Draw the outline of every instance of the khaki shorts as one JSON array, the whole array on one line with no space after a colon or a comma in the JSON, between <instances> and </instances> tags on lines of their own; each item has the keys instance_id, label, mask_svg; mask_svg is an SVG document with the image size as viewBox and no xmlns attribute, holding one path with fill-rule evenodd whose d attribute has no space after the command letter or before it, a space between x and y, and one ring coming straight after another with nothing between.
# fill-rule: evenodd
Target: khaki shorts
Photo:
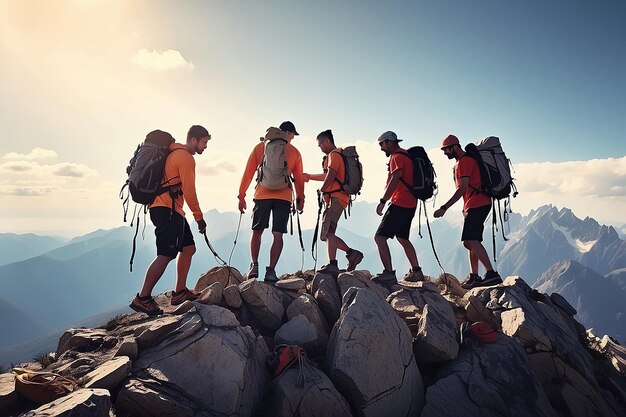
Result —
<instances>
[{"instance_id":1,"label":"khaki shorts","mask_svg":"<svg viewBox=\"0 0 626 417\"><path fill-rule=\"evenodd\" d=\"M323 213L322 224L320 235L320 240L325 241L329 232L334 234L337 228L338 221L342 214L344 209L340 202L337 198L331 198L329 203L326 207Z\"/></svg>"}]
</instances>

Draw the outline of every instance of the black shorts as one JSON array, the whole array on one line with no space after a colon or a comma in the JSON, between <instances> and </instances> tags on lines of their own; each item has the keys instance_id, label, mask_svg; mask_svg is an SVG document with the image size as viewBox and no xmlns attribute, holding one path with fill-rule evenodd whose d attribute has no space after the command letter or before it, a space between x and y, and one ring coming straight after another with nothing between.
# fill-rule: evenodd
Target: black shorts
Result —
<instances>
[{"instance_id":1,"label":"black shorts","mask_svg":"<svg viewBox=\"0 0 626 417\"><path fill-rule=\"evenodd\" d=\"M477 241L482 242L483 239L484 223L488 216L492 206L490 204L484 206L468 209L465 215L461 238L461 241Z\"/></svg>"},{"instance_id":2,"label":"black shorts","mask_svg":"<svg viewBox=\"0 0 626 417\"><path fill-rule=\"evenodd\" d=\"M167 207L154 207L150 209L150 218L155 227L155 231L157 250L157 255L161 255L174 258L181 252L184 247L190 246L195 244L189 224L183 216Z\"/></svg>"},{"instance_id":3,"label":"black shorts","mask_svg":"<svg viewBox=\"0 0 626 417\"><path fill-rule=\"evenodd\" d=\"M291 203L285 200L279 199L261 199L253 201L255 204L253 209L252 230L262 230L269 227L269 223L270 213L272 213L272 232L287 233L287 228L291 207Z\"/></svg>"},{"instance_id":4,"label":"black shorts","mask_svg":"<svg viewBox=\"0 0 626 417\"><path fill-rule=\"evenodd\" d=\"M405 239L409 239L409 237L412 220L415 214L416 208L405 208L391 204L386 211L375 234L390 238L396 237Z\"/></svg>"}]
</instances>

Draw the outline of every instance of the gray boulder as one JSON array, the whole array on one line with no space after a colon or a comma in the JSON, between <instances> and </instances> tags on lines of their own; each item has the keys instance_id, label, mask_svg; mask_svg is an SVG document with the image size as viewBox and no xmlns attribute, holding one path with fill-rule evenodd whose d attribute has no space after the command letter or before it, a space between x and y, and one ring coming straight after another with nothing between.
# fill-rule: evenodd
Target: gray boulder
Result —
<instances>
[{"instance_id":1,"label":"gray boulder","mask_svg":"<svg viewBox=\"0 0 626 417\"><path fill-rule=\"evenodd\" d=\"M492 344L477 344L471 349L461 351L455 360L441 369L438 373L436 382L428 387L426 394L426 404L420 417L438 417L442 416L473 417L558 417L531 368L525 352L521 345L512 338L501 336L497 342Z\"/></svg>"},{"instance_id":2,"label":"gray boulder","mask_svg":"<svg viewBox=\"0 0 626 417\"><path fill-rule=\"evenodd\" d=\"M102 389L81 389L71 393L52 402L35 409L22 414L21 417L39 417L43 416L52 417L108 417L112 415L112 406L109 391Z\"/></svg>"},{"instance_id":3,"label":"gray boulder","mask_svg":"<svg viewBox=\"0 0 626 417\"><path fill-rule=\"evenodd\" d=\"M273 287L269 284L252 279L244 281L239 287L243 301L245 302L253 316L258 320L260 325L266 329L271 331L275 331L281 326L284 313L284 307L281 298Z\"/></svg>"},{"instance_id":4,"label":"gray boulder","mask_svg":"<svg viewBox=\"0 0 626 417\"><path fill-rule=\"evenodd\" d=\"M320 370L309 364L302 371L296 367L292 367L272 382L268 394L265 399L264 406L256 415L268 417L351 417L352 413L346 400L337 390L330 379Z\"/></svg>"},{"instance_id":5,"label":"gray boulder","mask_svg":"<svg viewBox=\"0 0 626 417\"><path fill-rule=\"evenodd\" d=\"M367 288L351 288L345 294L340 317L333 329L327 347L327 373L335 385L351 404L355 413L360 416L417 416L424 405L424 391L422 379L413 354L411 336L408 328L387 302Z\"/></svg>"},{"instance_id":6,"label":"gray boulder","mask_svg":"<svg viewBox=\"0 0 626 417\"><path fill-rule=\"evenodd\" d=\"M121 413L148 415L209 415L213 416L250 415L258 403L269 378L265 360L269 353L263 339L255 335L249 327L242 327L229 310L217 306L197 304L197 313L186 315L180 329L166 336L159 345L141 353L133 365L133 376L121 390L117 398L116 407Z\"/></svg>"},{"instance_id":7,"label":"gray boulder","mask_svg":"<svg viewBox=\"0 0 626 417\"><path fill-rule=\"evenodd\" d=\"M300 345L309 355L316 355L324 352L328 336L323 332L319 332L316 326L308 320L305 316L301 314L290 320L278 329L274 337L275 344Z\"/></svg>"},{"instance_id":8,"label":"gray boulder","mask_svg":"<svg viewBox=\"0 0 626 417\"><path fill-rule=\"evenodd\" d=\"M328 323L334 324L339 317L341 310L341 299L336 279L332 275L323 273L317 273L315 276L311 285L311 294L316 300Z\"/></svg>"}]
</instances>

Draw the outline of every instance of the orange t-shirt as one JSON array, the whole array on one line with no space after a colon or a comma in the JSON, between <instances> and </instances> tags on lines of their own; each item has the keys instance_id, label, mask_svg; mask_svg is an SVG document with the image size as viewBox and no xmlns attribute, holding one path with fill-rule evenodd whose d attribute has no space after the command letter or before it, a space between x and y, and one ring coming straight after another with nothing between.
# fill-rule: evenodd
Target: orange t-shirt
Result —
<instances>
[{"instance_id":1,"label":"orange t-shirt","mask_svg":"<svg viewBox=\"0 0 626 417\"><path fill-rule=\"evenodd\" d=\"M329 168L333 169L336 173L336 180L329 186L327 190L322 189L321 192L332 192L329 194L324 194L324 200L327 204L330 202L330 198L337 198L341 204L343 208L346 208L349 202L350 196L346 192L342 190L340 184L345 181L345 165L341 154L342 150L341 148L337 148L330 152L324 160L324 173L327 173Z\"/></svg>"},{"instance_id":2,"label":"orange t-shirt","mask_svg":"<svg viewBox=\"0 0 626 417\"><path fill-rule=\"evenodd\" d=\"M463 211L466 211L470 208L482 207L486 205L490 205L492 201L490 197L482 193L475 191L481 187L481 178L478 163L472 157L466 156L468 157L462 157L457 161L455 169L455 184L457 188L460 186L460 178L465 177L469 177L469 185L466 191L463 195L464 204Z\"/></svg>"},{"instance_id":3,"label":"orange t-shirt","mask_svg":"<svg viewBox=\"0 0 626 417\"><path fill-rule=\"evenodd\" d=\"M387 185L391 180L392 174L400 168L402 171L401 178L405 180L408 184L413 184L413 161L406 155L407 151L401 148L399 150L391 155L389 163L389 175L388 173ZM417 206L417 200L406 185L401 181L399 181L390 199L391 203L400 207L409 208L413 208Z\"/></svg>"},{"instance_id":4,"label":"orange t-shirt","mask_svg":"<svg viewBox=\"0 0 626 417\"><path fill-rule=\"evenodd\" d=\"M182 144L175 143L170 146L170 153L167 158L164 171L163 182L166 185L172 185L181 184L182 195L179 193L175 200L175 211L184 217L183 204L185 201L192 212L196 221L203 219L203 214L198 202L195 185L195 158L186 149ZM169 192L165 192L157 197L149 207L172 207L172 199Z\"/></svg>"},{"instance_id":5,"label":"orange t-shirt","mask_svg":"<svg viewBox=\"0 0 626 417\"><path fill-rule=\"evenodd\" d=\"M297 197L304 201L303 165L300 152L292 145L289 143L285 145L285 151L288 169L292 173L294 180L294 184ZM248 159L244 173L242 177L239 189L239 196L245 196L248 188L251 182L263 160L265 142L260 142L255 146ZM255 186L254 199L279 199L292 202L292 188L290 187L280 190L268 190L259 183Z\"/></svg>"}]
</instances>

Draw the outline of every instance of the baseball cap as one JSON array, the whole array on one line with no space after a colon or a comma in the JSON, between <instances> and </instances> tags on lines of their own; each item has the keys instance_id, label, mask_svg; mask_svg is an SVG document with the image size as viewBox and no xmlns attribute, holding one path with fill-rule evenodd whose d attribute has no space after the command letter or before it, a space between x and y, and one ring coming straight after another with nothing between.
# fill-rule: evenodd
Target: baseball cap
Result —
<instances>
[{"instance_id":1,"label":"baseball cap","mask_svg":"<svg viewBox=\"0 0 626 417\"><path fill-rule=\"evenodd\" d=\"M299 135L299 134L296 130L295 125L290 121L285 121L280 125L280 129L284 131L289 131L294 133L295 135Z\"/></svg>"},{"instance_id":2,"label":"baseball cap","mask_svg":"<svg viewBox=\"0 0 626 417\"><path fill-rule=\"evenodd\" d=\"M389 141L393 141L398 142L402 141L402 139L398 139L397 134L392 131L386 131L378 138L378 142L380 143L388 140Z\"/></svg>"},{"instance_id":3,"label":"baseball cap","mask_svg":"<svg viewBox=\"0 0 626 417\"><path fill-rule=\"evenodd\" d=\"M446 148L455 145L460 145L458 138L454 135L449 134L442 142L441 147L442 150Z\"/></svg>"}]
</instances>

